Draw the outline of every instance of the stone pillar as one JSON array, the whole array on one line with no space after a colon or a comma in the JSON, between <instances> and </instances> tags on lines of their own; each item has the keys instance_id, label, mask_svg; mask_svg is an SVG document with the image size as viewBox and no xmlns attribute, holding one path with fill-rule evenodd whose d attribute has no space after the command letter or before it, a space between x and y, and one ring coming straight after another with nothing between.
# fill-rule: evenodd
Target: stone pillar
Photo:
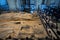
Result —
<instances>
[{"instance_id":1,"label":"stone pillar","mask_svg":"<svg viewBox=\"0 0 60 40\"><path fill-rule=\"evenodd\" d=\"M16 11L17 9L16 10L16 5L15 1L17 0L7 0L9 6L9 10L12 11Z\"/></svg>"}]
</instances>

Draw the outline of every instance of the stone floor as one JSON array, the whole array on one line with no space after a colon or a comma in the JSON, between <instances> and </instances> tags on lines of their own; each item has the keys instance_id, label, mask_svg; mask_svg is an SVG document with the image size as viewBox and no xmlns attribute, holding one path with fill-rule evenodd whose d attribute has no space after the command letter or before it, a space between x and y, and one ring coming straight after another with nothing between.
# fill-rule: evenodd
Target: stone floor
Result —
<instances>
[{"instance_id":1,"label":"stone floor","mask_svg":"<svg viewBox=\"0 0 60 40\"><path fill-rule=\"evenodd\" d=\"M10 36L13 38L24 38L29 37L29 38L33 36L35 37L33 38L46 38L44 37L48 36L44 28L42 23L41 22L41 21L38 16L34 13L35 14L23 13L19 12L21 13L15 13L11 12L13 13L9 13L1 14L0 17L0 38L6 38Z\"/></svg>"}]
</instances>

